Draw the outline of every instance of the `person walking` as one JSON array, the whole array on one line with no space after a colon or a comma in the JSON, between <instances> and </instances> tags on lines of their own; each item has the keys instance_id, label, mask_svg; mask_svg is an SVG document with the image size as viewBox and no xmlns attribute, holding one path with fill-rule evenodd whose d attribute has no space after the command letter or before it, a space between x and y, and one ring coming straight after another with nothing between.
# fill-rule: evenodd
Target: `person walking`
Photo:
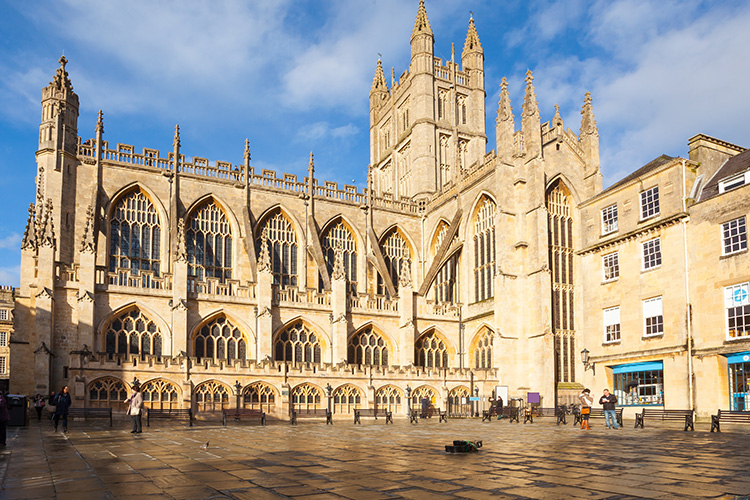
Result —
<instances>
[{"instance_id":1,"label":"person walking","mask_svg":"<svg viewBox=\"0 0 750 500\"><path fill-rule=\"evenodd\" d=\"M45 403L44 398L40 395L42 394L37 393L34 399L34 407L36 411L38 417L38 421L41 421L42 412L45 405Z\"/></svg>"},{"instance_id":2,"label":"person walking","mask_svg":"<svg viewBox=\"0 0 750 500\"><path fill-rule=\"evenodd\" d=\"M131 416L133 425L131 433L142 433L142 414L144 407L144 402L142 393L141 393L139 384L133 384L133 392L130 398L124 401L129 404L128 413Z\"/></svg>"},{"instance_id":3,"label":"person walking","mask_svg":"<svg viewBox=\"0 0 750 500\"><path fill-rule=\"evenodd\" d=\"M581 429L590 430L589 422L589 418L591 410L591 406L593 403L593 396L591 396L590 391L587 387L579 396L579 401L581 405Z\"/></svg>"},{"instance_id":4,"label":"person walking","mask_svg":"<svg viewBox=\"0 0 750 500\"><path fill-rule=\"evenodd\" d=\"M68 417L69 409L72 403L68 386L64 386L62 390L57 395L55 398L54 403L56 407L53 419L55 432L57 433L59 421L62 420L63 433L68 433Z\"/></svg>"},{"instance_id":5,"label":"person walking","mask_svg":"<svg viewBox=\"0 0 750 500\"><path fill-rule=\"evenodd\" d=\"M606 427L609 429L612 427L619 430L619 425L616 417L615 406L617 402L617 397L613 394L610 393L608 389L604 389L603 394L598 402L603 406ZM610 419L612 423L610 427Z\"/></svg>"},{"instance_id":6,"label":"person walking","mask_svg":"<svg viewBox=\"0 0 750 500\"><path fill-rule=\"evenodd\" d=\"M6 447L6 433L7 425L10 419L7 399L4 394L0 391L0 447Z\"/></svg>"}]
</instances>

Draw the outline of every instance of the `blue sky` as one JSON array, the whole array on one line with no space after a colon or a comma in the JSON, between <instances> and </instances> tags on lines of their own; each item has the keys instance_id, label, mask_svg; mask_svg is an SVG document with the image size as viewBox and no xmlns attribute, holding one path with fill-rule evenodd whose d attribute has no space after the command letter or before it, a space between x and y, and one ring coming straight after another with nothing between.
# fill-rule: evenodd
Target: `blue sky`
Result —
<instances>
[{"instance_id":1,"label":"blue sky","mask_svg":"<svg viewBox=\"0 0 750 500\"><path fill-rule=\"evenodd\" d=\"M368 94L379 52L388 77L393 66L398 76L408 67L410 41L418 0L126 1L68 0L0 1L0 195L4 215L0 220L0 284L19 285L20 244L29 203L33 201L41 90L53 78L61 53L67 57L69 75L80 99L79 136L93 138L97 111L103 109L106 141L169 151L175 123L181 126L182 149L185 155L241 163L245 137L250 140L253 167L305 175L309 152L314 151L318 178L364 186L369 154ZM688 138L701 132L750 147L747 49L750 45L750 3L743 0L714 2L693 0L626 1L426 0L427 11L435 37L435 54L449 59L452 41L460 55L472 10L485 55L488 149L494 149L494 122L501 77L507 76L517 123L523 95L525 70L532 69L543 121L550 120L558 102L566 126L578 132L583 94L591 90L600 134L602 168L606 187L662 153L686 156Z\"/></svg>"}]
</instances>

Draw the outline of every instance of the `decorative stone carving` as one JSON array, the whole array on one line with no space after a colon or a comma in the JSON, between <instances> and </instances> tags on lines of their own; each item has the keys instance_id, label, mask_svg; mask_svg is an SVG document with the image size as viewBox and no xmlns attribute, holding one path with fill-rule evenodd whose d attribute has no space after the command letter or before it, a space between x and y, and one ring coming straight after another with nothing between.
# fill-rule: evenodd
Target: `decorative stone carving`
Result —
<instances>
[{"instance_id":1,"label":"decorative stone carving","mask_svg":"<svg viewBox=\"0 0 750 500\"><path fill-rule=\"evenodd\" d=\"M172 311L179 311L184 312L188 310L187 302L186 300L182 298L178 298L177 300L173 300L171 308Z\"/></svg>"},{"instance_id":2,"label":"decorative stone carving","mask_svg":"<svg viewBox=\"0 0 750 500\"><path fill-rule=\"evenodd\" d=\"M55 357L54 356L54 354L49 348L44 341L42 341L38 348L34 351L35 354L39 353L44 354Z\"/></svg>"},{"instance_id":3,"label":"decorative stone carving","mask_svg":"<svg viewBox=\"0 0 750 500\"><path fill-rule=\"evenodd\" d=\"M411 287L412 283L411 274L411 268L409 259L403 259L401 267L399 274L399 287L402 288L407 287Z\"/></svg>"},{"instance_id":4,"label":"decorative stone carving","mask_svg":"<svg viewBox=\"0 0 750 500\"><path fill-rule=\"evenodd\" d=\"M534 116L539 114L539 110L534 88L533 83L534 78L531 70L528 70L526 74L526 92L523 107L523 112L524 116Z\"/></svg>"},{"instance_id":5,"label":"decorative stone carving","mask_svg":"<svg viewBox=\"0 0 750 500\"><path fill-rule=\"evenodd\" d=\"M261 246L260 253L258 261L258 272L264 272L271 273L271 263L269 247L268 234L268 229L267 227L263 229L261 237Z\"/></svg>"},{"instance_id":6,"label":"decorative stone carving","mask_svg":"<svg viewBox=\"0 0 750 500\"><path fill-rule=\"evenodd\" d=\"M266 306L262 308L258 314L258 318L267 317L268 317L272 316L272 312L270 308Z\"/></svg>"},{"instance_id":7,"label":"decorative stone carving","mask_svg":"<svg viewBox=\"0 0 750 500\"><path fill-rule=\"evenodd\" d=\"M183 218L179 218L177 222L177 233L176 254L175 258L176 262L180 262L184 263L187 262L186 244L185 237L185 222Z\"/></svg>"},{"instance_id":8,"label":"decorative stone carving","mask_svg":"<svg viewBox=\"0 0 750 500\"><path fill-rule=\"evenodd\" d=\"M41 228L41 232L42 234L40 246L43 247L55 247L55 237L54 224L52 216L53 208L51 198L48 198L43 211L43 218Z\"/></svg>"},{"instance_id":9,"label":"decorative stone carving","mask_svg":"<svg viewBox=\"0 0 750 500\"><path fill-rule=\"evenodd\" d=\"M47 287L44 287L40 292L36 294L36 298L41 299L41 298L45 298L49 300L54 300L54 294L52 290Z\"/></svg>"},{"instance_id":10,"label":"decorative stone carving","mask_svg":"<svg viewBox=\"0 0 750 500\"><path fill-rule=\"evenodd\" d=\"M96 253L96 246L94 236L94 208L90 204L87 210L85 225L80 247L80 253Z\"/></svg>"},{"instance_id":11,"label":"decorative stone carving","mask_svg":"<svg viewBox=\"0 0 750 500\"><path fill-rule=\"evenodd\" d=\"M37 246L35 214L35 207L33 203L29 205L28 212L28 217L26 226L21 245L22 250L37 251Z\"/></svg>"},{"instance_id":12,"label":"decorative stone carving","mask_svg":"<svg viewBox=\"0 0 750 500\"><path fill-rule=\"evenodd\" d=\"M77 298L78 302L83 302L94 303L95 301L95 295L92 293L88 291L83 291L82 293L80 292L77 293Z\"/></svg>"},{"instance_id":13,"label":"decorative stone carving","mask_svg":"<svg viewBox=\"0 0 750 500\"><path fill-rule=\"evenodd\" d=\"M346 275L343 258L343 249L340 244L336 244L334 251L334 262L332 274L332 279L337 280L346 280Z\"/></svg>"}]
</instances>

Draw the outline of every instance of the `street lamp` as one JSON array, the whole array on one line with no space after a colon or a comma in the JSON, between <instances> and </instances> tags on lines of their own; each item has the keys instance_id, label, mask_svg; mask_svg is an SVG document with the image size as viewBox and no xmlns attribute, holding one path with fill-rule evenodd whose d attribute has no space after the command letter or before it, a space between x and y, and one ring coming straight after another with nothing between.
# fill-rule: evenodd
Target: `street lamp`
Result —
<instances>
[{"instance_id":1,"label":"street lamp","mask_svg":"<svg viewBox=\"0 0 750 500\"><path fill-rule=\"evenodd\" d=\"M407 406L408 414L411 415L411 396L412 388L408 385L406 386L407 402Z\"/></svg>"},{"instance_id":2,"label":"street lamp","mask_svg":"<svg viewBox=\"0 0 750 500\"><path fill-rule=\"evenodd\" d=\"M242 387L238 380L236 380L236 382L234 386L235 387L236 395L236 407L239 413L240 406L241 392Z\"/></svg>"},{"instance_id":3,"label":"street lamp","mask_svg":"<svg viewBox=\"0 0 750 500\"><path fill-rule=\"evenodd\" d=\"M479 393L479 389L477 386L475 389L475 397L477 398L475 404L476 411L475 416L478 417L479 415L479 399L478 401Z\"/></svg>"},{"instance_id":4,"label":"street lamp","mask_svg":"<svg viewBox=\"0 0 750 500\"><path fill-rule=\"evenodd\" d=\"M585 348L581 351L581 359L582 363L584 366L584 372L590 369L591 369L594 375L595 375L595 363L591 362L590 361L589 351Z\"/></svg>"},{"instance_id":5,"label":"street lamp","mask_svg":"<svg viewBox=\"0 0 750 500\"><path fill-rule=\"evenodd\" d=\"M328 412L330 415L331 411L331 404L332 388L330 384L331 383L328 383L325 388L328 401Z\"/></svg>"}]
</instances>

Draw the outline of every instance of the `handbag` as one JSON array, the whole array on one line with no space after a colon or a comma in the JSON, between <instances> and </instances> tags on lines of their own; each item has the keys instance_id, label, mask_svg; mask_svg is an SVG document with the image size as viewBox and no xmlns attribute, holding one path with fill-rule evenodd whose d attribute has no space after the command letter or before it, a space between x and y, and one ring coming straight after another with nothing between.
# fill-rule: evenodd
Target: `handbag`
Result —
<instances>
[{"instance_id":1,"label":"handbag","mask_svg":"<svg viewBox=\"0 0 750 500\"><path fill-rule=\"evenodd\" d=\"M591 408L589 407L582 407L580 412L582 416L583 415L587 415L590 414L591 410Z\"/></svg>"}]
</instances>

